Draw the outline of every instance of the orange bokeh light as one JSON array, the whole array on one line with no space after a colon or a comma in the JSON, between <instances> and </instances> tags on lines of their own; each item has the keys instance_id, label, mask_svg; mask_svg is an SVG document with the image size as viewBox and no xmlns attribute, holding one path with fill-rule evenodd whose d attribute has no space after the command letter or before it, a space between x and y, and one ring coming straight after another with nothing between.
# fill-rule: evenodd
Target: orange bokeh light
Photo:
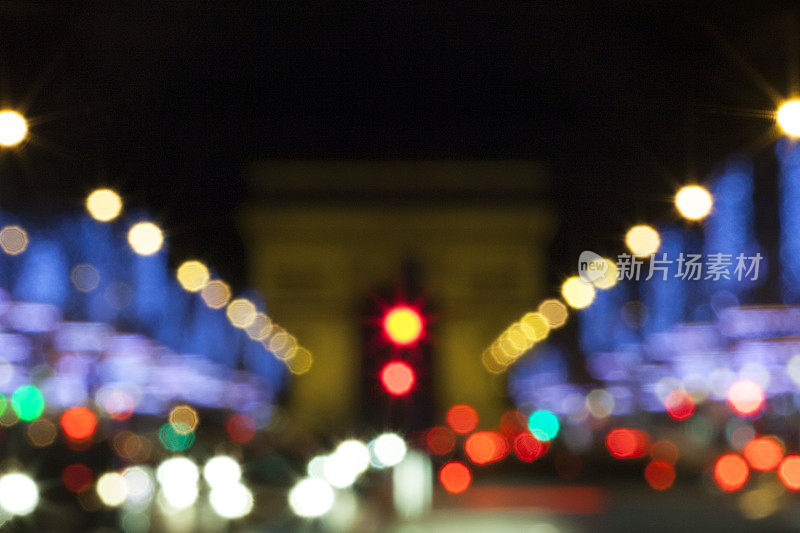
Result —
<instances>
[{"instance_id":1,"label":"orange bokeh light","mask_svg":"<svg viewBox=\"0 0 800 533\"><path fill-rule=\"evenodd\" d=\"M732 492L739 490L747 481L749 477L749 468L747 463L744 458L736 454L730 453L722 456L715 462L713 473L714 480L723 491Z\"/></svg>"},{"instance_id":2,"label":"orange bokeh light","mask_svg":"<svg viewBox=\"0 0 800 533\"><path fill-rule=\"evenodd\" d=\"M686 391L680 390L673 390L665 397L664 404L669 416L676 420L681 421L691 417L695 409L695 404L691 396Z\"/></svg>"},{"instance_id":3,"label":"orange bokeh light","mask_svg":"<svg viewBox=\"0 0 800 533\"><path fill-rule=\"evenodd\" d=\"M675 471L673 466L667 462L655 460L649 463L645 470L645 478L650 486L657 490L665 490L671 487L675 479Z\"/></svg>"},{"instance_id":4,"label":"orange bokeh light","mask_svg":"<svg viewBox=\"0 0 800 533\"><path fill-rule=\"evenodd\" d=\"M674 465L678 459L679 453L677 447L670 440L658 440L651 446L650 453L652 459L669 463Z\"/></svg>"},{"instance_id":5,"label":"orange bokeh light","mask_svg":"<svg viewBox=\"0 0 800 533\"><path fill-rule=\"evenodd\" d=\"M465 446L465 450L467 455L472 462L476 464L485 464L503 459L508 453L509 449L508 442L502 434L494 431L480 431L472 434L466 439Z\"/></svg>"},{"instance_id":6,"label":"orange bokeh light","mask_svg":"<svg viewBox=\"0 0 800 533\"><path fill-rule=\"evenodd\" d=\"M527 418L523 414L518 411L508 411L502 415L500 422L500 427L503 433L511 439L520 434L528 431Z\"/></svg>"},{"instance_id":7,"label":"orange bokeh light","mask_svg":"<svg viewBox=\"0 0 800 533\"><path fill-rule=\"evenodd\" d=\"M643 431L637 429L623 428L614 428L606 435L606 447L613 456L619 458L635 458L643 456L647 450L649 442L649 435Z\"/></svg>"},{"instance_id":8,"label":"orange bokeh light","mask_svg":"<svg viewBox=\"0 0 800 533\"><path fill-rule=\"evenodd\" d=\"M439 472L439 479L445 490L453 494L457 494L465 491L470 485L472 478L471 472L467 466L459 462L449 462L442 467Z\"/></svg>"},{"instance_id":9,"label":"orange bokeh light","mask_svg":"<svg viewBox=\"0 0 800 533\"><path fill-rule=\"evenodd\" d=\"M431 428L427 433L426 438L428 446L431 452L437 455L443 455L448 453L453 450L455 443L455 436L449 428L441 426Z\"/></svg>"},{"instance_id":10,"label":"orange bokeh light","mask_svg":"<svg viewBox=\"0 0 800 533\"><path fill-rule=\"evenodd\" d=\"M66 410L62 415L60 420L60 424L65 434L70 438L74 440L83 440L87 439L93 435L97 426L97 419L94 413L89 409L85 407L74 407Z\"/></svg>"},{"instance_id":11,"label":"orange bokeh light","mask_svg":"<svg viewBox=\"0 0 800 533\"><path fill-rule=\"evenodd\" d=\"M477 425L478 421L478 415L476 411L468 405L453 405L448 411L446 415L446 420L455 433L464 434L471 432Z\"/></svg>"},{"instance_id":12,"label":"orange bokeh light","mask_svg":"<svg viewBox=\"0 0 800 533\"><path fill-rule=\"evenodd\" d=\"M800 455L787 455L780 464L778 468L778 476L784 486L790 490L796 491L800 490Z\"/></svg>"},{"instance_id":13,"label":"orange bokeh light","mask_svg":"<svg viewBox=\"0 0 800 533\"><path fill-rule=\"evenodd\" d=\"M549 441L541 441L528 432L524 432L517 435L513 443L513 447L516 454L521 461L529 462L539 458L545 454L549 448Z\"/></svg>"},{"instance_id":14,"label":"orange bokeh light","mask_svg":"<svg viewBox=\"0 0 800 533\"><path fill-rule=\"evenodd\" d=\"M762 389L757 383L746 380L740 380L731 385L728 391L728 402L731 408L737 413L744 416L748 416L756 414L762 409L764 402L764 394Z\"/></svg>"},{"instance_id":15,"label":"orange bokeh light","mask_svg":"<svg viewBox=\"0 0 800 533\"><path fill-rule=\"evenodd\" d=\"M406 363L402 361L394 361L386 364L381 371L380 377L382 385L387 392L394 396L406 396L412 389L416 380L414 370Z\"/></svg>"},{"instance_id":16,"label":"orange bokeh light","mask_svg":"<svg viewBox=\"0 0 800 533\"><path fill-rule=\"evenodd\" d=\"M775 469L783 458L784 453L784 449L781 443L776 439L772 437L758 437L748 442L743 449L743 455L753 469L762 472L769 471Z\"/></svg>"}]
</instances>

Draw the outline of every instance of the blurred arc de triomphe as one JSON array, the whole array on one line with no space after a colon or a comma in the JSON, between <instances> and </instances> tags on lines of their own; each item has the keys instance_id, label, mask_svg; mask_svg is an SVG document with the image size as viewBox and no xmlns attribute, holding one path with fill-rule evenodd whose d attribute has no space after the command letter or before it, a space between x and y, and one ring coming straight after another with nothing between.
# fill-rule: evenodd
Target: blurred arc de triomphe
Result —
<instances>
[{"instance_id":1,"label":"blurred arc de triomphe","mask_svg":"<svg viewBox=\"0 0 800 533\"><path fill-rule=\"evenodd\" d=\"M506 326L532 307L545 292L546 252L554 227L553 215L539 199L548 184L540 164L530 161L473 161L457 160L377 161L267 160L251 164L246 175L250 198L240 220L249 256L250 283L266 295L268 313L314 354L314 365L309 373L292 379L288 406L292 420L304 427L322 431L354 424L360 408L362 341L362 304L375 288L396 280L403 261L411 259L421 268L425 293L436 304L437 320L431 354L434 413L440 421L444 410L456 403L470 403L488 420L496 421L506 406L503 400L505 377L490 375L481 364L481 352Z\"/></svg>"}]
</instances>

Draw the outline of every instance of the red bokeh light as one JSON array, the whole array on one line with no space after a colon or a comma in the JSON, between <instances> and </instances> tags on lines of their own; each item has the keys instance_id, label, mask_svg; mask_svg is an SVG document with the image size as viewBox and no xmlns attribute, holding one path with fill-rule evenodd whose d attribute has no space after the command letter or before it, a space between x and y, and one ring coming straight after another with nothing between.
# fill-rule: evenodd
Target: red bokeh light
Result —
<instances>
[{"instance_id":1,"label":"red bokeh light","mask_svg":"<svg viewBox=\"0 0 800 533\"><path fill-rule=\"evenodd\" d=\"M70 438L74 440L84 440L90 438L95 432L97 425L97 419L94 413L89 409L85 407L73 407L64 411L60 419L60 424L65 434Z\"/></svg>"},{"instance_id":2,"label":"red bokeh light","mask_svg":"<svg viewBox=\"0 0 800 533\"><path fill-rule=\"evenodd\" d=\"M83 464L78 463L67 466L62 472L62 481L65 487L70 491L76 493L82 492L92 487L94 480L93 472L89 467Z\"/></svg>"},{"instance_id":3,"label":"red bokeh light","mask_svg":"<svg viewBox=\"0 0 800 533\"><path fill-rule=\"evenodd\" d=\"M449 428L441 426L433 427L427 432L426 439L428 447L433 454L440 455L446 454L453 450L455 443L455 436Z\"/></svg>"},{"instance_id":4,"label":"red bokeh light","mask_svg":"<svg viewBox=\"0 0 800 533\"><path fill-rule=\"evenodd\" d=\"M253 439L256 433L256 423L251 417L245 414L236 414L228 419L226 426L226 431L233 442L241 444L248 442Z\"/></svg>"},{"instance_id":5,"label":"red bokeh light","mask_svg":"<svg viewBox=\"0 0 800 533\"><path fill-rule=\"evenodd\" d=\"M716 461L713 472L714 480L723 491L732 492L739 490L747 481L749 477L749 468L747 462L741 456L732 453L723 455Z\"/></svg>"},{"instance_id":6,"label":"red bokeh light","mask_svg":"<svg viewBox=\"0 0 800 533\"><path fill-rule=\"evenodd\" d=\"M606 435L606 447L613 456L619 458L635 458L643 456L647 450L649 442L649 435L643 431L637 429L623 428L614 428Z\"/></svg>"},{"instance_id":7,"label":"red bokeh light","mask_svg":"<svg viewBox=\"0 0 800 533\"><path fill-rule=\"evenodd\" d=\"M439 472L439 479L445 490L451 493L456 494L463 492L468 488L471 482L472 478L471 472L467 466L459 462L450 462L442 466Z\"/></svg>"},{"instance_id":8,"label":"red bokeh light","mask_svg":"<svg viewBox=\"0 0 800 533\"><path fill-rule=\"evenodd\" d=\"M408 364L402 361L394 361L386 364L381 371L380 377L382 385L386 392L393 396L404 396L408 394L414 386L416 379L414 371Z\"/></svg>"},{"instance_id":9,"label":"red bokeh light","mask_svg":"<svg viewBox=\"0 0 800 533\"><path fill-rule=\"evenodd\" d=\"M505 458L509 450L508 442L502 434L494 431L480 431L472 434L467 438L464 446L467 455L472 462L479 465L497 461Z\"/></svg>"},{"instance_id":10,"label":"red bokeh light","mask_svg":"<svg viewBox=\"0 0 800 533\"><path fill-rule=\"evenodd\" d=\"M776 468L783 458L784 450L782 444L772 437L759 437L753 439L746 444L743 450L743 455L747 461L754 470L765 472Z\"/></svg>"},{"instance_id":11,"label":"red bokeh light","mask_svg":"<svg viewBox=\"0 0 800 533\"><path fill-rule=\"evenodd\" d=\"M786 488L790 490L796 491L800 490L800 455L787 455L780 464L778 468L778 477Z\"/></svg>"},{"instance_id":12,"label":"red bokeh light","mask_svg":"<svg viewBox=\"0 0 800 533\"><path fill-rule=\"evenodd\" d=\"M691 396L686 392L682 390L672 390L666 397L664 403L666 409L669 416L676 420L681 421L691 417L695 409L695 404Z\"/></svg>"},{"instance_id":13,"label":"red bokeh light","mask_svg":"<svg viewBox=\"0 0 800 533\"><path fill-rule=\"evenodd\" d=\"M446 420L455 433L464 434L471 432L477 425L478 421L478 415L476 411L468 405L453 405L448 411L446 415Z\"/></svg>"},{"instance_id":14,"label":"red bokeh light","mask_svg":"<svg viewBox=\"0 0 800 533\"><path fill-rule=\"evenodd\" d=\"M529 462L535 460L544 455L548 450L550 445L549 441L541 441L528 432L518 434L514 440L513 445L514 451L521 461Z\"/></svg>"},{"instance_id":15,"label":"red bokeh light","mask_svg":"<svg viewBox=\"0 0 800 533\"><path fill-rule=\"evenodd\" d=\"M500 422L500 429L506 436L512 439L521 433L528 432L527 418L520 411L508 411L502 415Z\"/></svg>"},{"instance_id":16,"label":"red bokeh light","mask_svg":"<svg viewBox=\"0 0 800 533\"><path fill-rule=\"evenodd\" d=\"M746 380L740 380L731 385L728 391L728 402L731 408L737 413L744 416L750 416L756 414L762 409L764 402L764 393L761 387L757 383Z\"/></svg>"},{"instance_id":17,"label":"red bokeh light","mask_svg":"<svg viewBox=\"0 0 800 533\"><path fill-rule=\"evenodd\" d=\"M650 486L657 490L665 490L671 487L675 479L675 471L672 465L663 461L653 461L645 468L645 478Z\"/></svg>"}]
</instances>

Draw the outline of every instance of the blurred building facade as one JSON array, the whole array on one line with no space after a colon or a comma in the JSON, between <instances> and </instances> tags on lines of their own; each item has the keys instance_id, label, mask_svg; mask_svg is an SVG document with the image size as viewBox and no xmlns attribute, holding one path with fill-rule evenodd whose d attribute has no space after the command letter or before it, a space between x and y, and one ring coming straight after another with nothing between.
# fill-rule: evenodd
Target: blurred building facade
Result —
<instances>
[{"instance_id":1,"label":"blurred building facade","mask_svg":"<svg viewBox=\"0 0 800 533\"><path fill-rule=\"evenodd\" d=\"M364 348L364 303L381 288L398 282L403 266L413 262L432 320L430 327L430 385L433 415L441 421L445 409L458 402L473 405L481 415L496 420L505 407L505 376L490 375L481 364L481 353L505 327L533 305L545 293L546 253L554 226L553 216L539 199L548 184L540 164L529 161L271 161L254 162L246 172L251 199L240 220L249 258L250 283L266 295L268 313L314 354L314 365L309 373L294 378L289 388L290 417L304 427L321 431L345 427L358 421L364 387L372 376L361 371L370 352Z\"/></svg>"}]
</instances>

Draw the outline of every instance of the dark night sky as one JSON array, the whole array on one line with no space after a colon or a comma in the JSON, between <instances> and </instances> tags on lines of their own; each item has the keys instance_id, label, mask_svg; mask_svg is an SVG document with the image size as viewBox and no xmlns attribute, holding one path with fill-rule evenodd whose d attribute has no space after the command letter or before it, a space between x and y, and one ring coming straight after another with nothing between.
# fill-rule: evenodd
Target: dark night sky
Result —
<instances>
[{"instance_id":1,"label":"dark night sky","mask_svg":"<svg viewBox=\"0 0 800 533\"><path fill-rule=\"evenodd\" d=\"M579 249L618 250L620 232L632 222L662 220L672 216L668 195L693 172L702 180L723 158L737 151L751 152L768 161L770 148L762 141L772 124L752 112L772 110L774 103L751 69L779 94L788 95L799 19L782 4L703 4L667 2L486 3L481 7L435 3L280 3L193 2L81 3L0 1L0 88L7 104L24 107L33 119L35 140L22 152L1 157L0 201L5 208L40 213L79 209L86 192L99 183L119 187L130 204L153 211L170 231L175 258L198 254L218 267L226 277L241 282L244 276L243 249L236 235L233 213L246 198L241 169L255 157L370 158L535 158L548 163L553 179L546 199L560 212L560 235L551 276L554 281L570 270Z\"/></svg>"}]
</instances>

